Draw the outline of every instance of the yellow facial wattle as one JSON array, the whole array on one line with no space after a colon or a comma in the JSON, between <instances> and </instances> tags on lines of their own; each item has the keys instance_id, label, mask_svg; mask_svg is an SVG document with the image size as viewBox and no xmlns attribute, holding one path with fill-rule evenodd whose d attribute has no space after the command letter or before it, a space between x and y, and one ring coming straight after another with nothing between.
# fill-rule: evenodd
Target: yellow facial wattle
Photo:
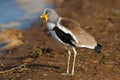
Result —
<instances>
[{"instance_id":1,"label":"yellow facial wattle","mask_svg":"<svg viewBox=\"0 0 120 80\"><path fill-rule=\"evenodd\" d=\"M47 22L48 20L48 14L43 14L39 17L41 18Z\"/></svg>"}]
</instances>

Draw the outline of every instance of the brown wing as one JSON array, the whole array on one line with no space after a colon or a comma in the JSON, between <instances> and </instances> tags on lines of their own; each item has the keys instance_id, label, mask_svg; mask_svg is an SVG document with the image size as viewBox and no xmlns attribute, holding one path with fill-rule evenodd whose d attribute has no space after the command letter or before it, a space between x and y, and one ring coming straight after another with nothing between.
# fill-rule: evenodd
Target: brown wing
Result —
<instances>
[{"instance_id":1,"label":"brown wing","mask_svg":"<svg viewBox=\"0 0 120 80\"><path fill-rule=\"evenodd\" d=\"M95 40L91 35L81 28L79 24L76 22L72 20L66 18L62 18L62 21L61 19L60 24L66 28L66 29L70 30L73 35L75 36L77 41L76 45L77 47L81 47L84 46L82 47L87 46L88 48L91 47L95 47L97 44Z\"/></svg>"}]
</instances>

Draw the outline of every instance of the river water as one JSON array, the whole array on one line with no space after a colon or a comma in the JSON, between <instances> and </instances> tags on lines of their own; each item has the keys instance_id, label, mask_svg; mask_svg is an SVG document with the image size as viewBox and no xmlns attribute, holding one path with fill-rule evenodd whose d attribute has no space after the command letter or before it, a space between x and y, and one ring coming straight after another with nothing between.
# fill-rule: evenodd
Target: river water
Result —
<instances>
[{"instance_id":1,"label":"river water","mask_svg":"<svg viewBox=\"0 0 120 80\"><path fill-rule=\"evenodd\" d=\"M42 10L47 7L51 7L50 5L46 4L46 0L0 0L0 31L3 31L4 30L13 28L20 29L28 28L32 22L38 19L39 15L40 15Z\"/></svg>"}]
</instances>

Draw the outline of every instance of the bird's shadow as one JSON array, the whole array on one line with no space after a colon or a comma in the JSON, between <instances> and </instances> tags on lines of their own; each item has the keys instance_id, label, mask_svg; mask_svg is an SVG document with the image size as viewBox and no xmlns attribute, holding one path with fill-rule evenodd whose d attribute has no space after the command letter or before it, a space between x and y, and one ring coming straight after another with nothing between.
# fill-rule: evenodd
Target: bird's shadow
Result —
<instances>
[{"instance_id":1,"label":"bird's shadow","mask_svg":"<svg viewBox=\"0 0 120 80\"><path fill-rule=\"evenodd\" d=\"M27 68L33 68L37 67L42 68L49 68L60 69L60 67L58 66L46 64L29 64L28 63Z\"/></svg>"},{"instance_id":2,"label":"bird's shadow","mask_svg":"<svg viewBox=\"0 0 120 80\"><path fill-rule=\"evenodd\" d=\"M56 65L50 64L45 63L47 64L44 63L32 63L30 62L29 64L29 62L24 66L20 68L22 68L26 67L24 68L35 69L33 68L38 69L36 68L44 70L49 69L54 69L58 71L60 68L61 67ZM8 65L1 67L0 66L0 71L10 70L10 69L18 67L22 65L23 64L24 64L23 62L22 64L14 65ZM17 58L8 58L12 60L18 60L19 61L32 57L30 55L26 56ZM34 61L33 60L33 62L34 62Z\"/></svg>"},{"instance_id":3,"label":"bird's shadow","mask_svg":"<svg viewBox=\"0 0 120 80\"><path fill-rule=\"evenodd\" d=\"M33 69L40 69L44 71L51 69L55 69L54 70L59 72L60 68L59 66L47 64L42 64L32 63L28 63L30 64L26 64L26 65L19 68L16 67L18 67L22 65L23 64L19 65L15 66L17 65L11 65L5 66L0 68L0 71L4 71L12 69L11 70L11 72L13 68L17 68L13 70L18 70L23 68L24 70L24 68Z\"/></svg>"}]
</instances>

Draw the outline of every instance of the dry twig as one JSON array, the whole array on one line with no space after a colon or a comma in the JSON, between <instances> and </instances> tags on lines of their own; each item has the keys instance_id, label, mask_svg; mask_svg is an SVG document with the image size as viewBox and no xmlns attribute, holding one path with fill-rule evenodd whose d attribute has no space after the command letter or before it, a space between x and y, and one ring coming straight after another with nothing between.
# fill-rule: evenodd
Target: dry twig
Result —
<instances>
[{"instance_id":1,"label":"dry twig","mask_svg":"<svg viewBox=\"0 0 120 80\"><path fill-rule=\"evenodd\" d=\"M17 69L21 69L21 68L26 66L28 63L23 63L23 64L17 67L9 69L9 70L0 71L0 74L3 74L8 72L13 71Z\"/></svg>"}]
</instances>

